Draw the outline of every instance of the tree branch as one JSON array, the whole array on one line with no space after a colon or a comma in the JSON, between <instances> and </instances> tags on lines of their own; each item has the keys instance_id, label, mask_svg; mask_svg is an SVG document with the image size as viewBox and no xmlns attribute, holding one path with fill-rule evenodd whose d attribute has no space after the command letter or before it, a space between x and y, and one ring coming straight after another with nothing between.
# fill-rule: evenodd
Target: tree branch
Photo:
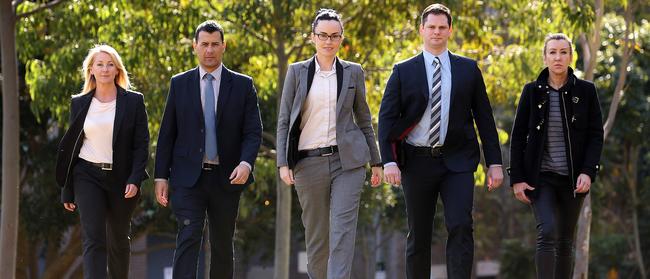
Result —
<instances>
[{"instance_id":1,"label":"tree branch","mask_svg":"<svg viewBox=\"0 0 650 279\"><path fill-rule=\"evenodd\" d=\"M607 118L604 125L604 139L606 140L613 127L619 105L624 95L624 88L628 71L628 64L633 51L633 47L631 47L635 42L634 32L632 32L635 17L633 11L635 7L634 3L629 3L624 15L625 19L625 27L626 27L624 35L622 57L619 66L619 76L614 91ZM633 37L631 41L629 37L631 33Z\"/></svg>"},{"instance_id":2,"label":"tree branch","mask_svg":"<svg viewBox=\"0 0 650 279\"><path fill-rule=\"evenodd\" d=\"M19 14L16 15L16 19L17 19L29 16L36 13L46 9L50 9L64 2L64 0L53 0L55 1L45 3L40 5L32 10L31 11ZM14 8L15 10L22 1L15 1L16 5L15 4Z\"/></svg>"},{"instance_id":3,"label":"tree branch","mask_svg":"<svg viewBox=\"0 0 650 279\"><path fill-rule=\"evenodd\" d=\"M244 24L241 24L227 17L223 17L223 20L232 24L233 24L234 27L239 29L251 35L257 39L271 47L273 47L273 42L263 35L249 28ZM213 5L212 1L207 1L209 6L214 10L219 10Z\"/></svg>"}]
</instances>

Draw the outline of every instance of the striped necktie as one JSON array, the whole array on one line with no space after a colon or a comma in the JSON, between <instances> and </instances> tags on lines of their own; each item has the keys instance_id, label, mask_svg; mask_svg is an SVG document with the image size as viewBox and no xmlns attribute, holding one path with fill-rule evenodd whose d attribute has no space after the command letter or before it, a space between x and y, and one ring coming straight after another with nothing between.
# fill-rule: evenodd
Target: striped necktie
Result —
<instances>
[{"instance_id":1,"label":"striped necktie","mask_svg":"<svg viewBox=\"0 0 650 279\"><path fill-rule=\"evenodd\" d=\"M436 146L439 142L440 138L441 110L441 84L442 86L441 77L441 63L438 57L435 57L433 64L434 68L433 75L433 79L431 95L432 102L430 111L431 111L431 122L429 133L429 146Z\"/></svg>"}]
</instances>

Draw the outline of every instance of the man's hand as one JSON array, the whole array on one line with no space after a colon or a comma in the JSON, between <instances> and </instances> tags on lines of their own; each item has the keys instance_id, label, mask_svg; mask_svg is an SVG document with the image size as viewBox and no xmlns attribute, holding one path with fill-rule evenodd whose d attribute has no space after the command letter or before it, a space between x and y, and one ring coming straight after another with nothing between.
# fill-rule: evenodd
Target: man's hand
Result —
<instances>
[{"instance_id":1,"label":"man's hand","mask_svg":"<svg viewBox=\"0 0 650 279\"><path fill-rule=\"evenodd\" d=\"M279 168L280 177L284 183L290 186L291 185L295 183L293 172L288 166L283 166Z\"/></svg>"},{"instance_id":2,"label":"man's hand","mask_svg":"<svg viewBox=\"0 0 650 279\"><path fill-rule=\"evenodd\" d=\"M591 184L591 178L587 175L583 173L582 173L578 176L576 186L575 193L585 193L589 191Z\"/></svg>"},{"instance_id":3,"label":"man's hand","mask_svg":"<svg viewBox=\"0 0 650 279\"><path fill-rule=\"evenodd\" d=\"M385 181L390 184L394 186L400 186L401 184L401 173L399 167L395 165L384 166L384 173Z\"/></svg>"},{"instance_id":4,"label":"man's hand","mask_svg":"<svg viewBox=\"0 0 650 279\"><path fill-rule=\"evenodd\" d=\"M168 181L164 180L165 181L155 181L155 186L154 184L155 189L155 193L157 202L164 207L167 207L168 203Z\"/></svg>"},{"instance_id":5,"label":"man's hand","mask_svg":"<svg viewBox=\"0 0 650 279\"><path fill-rule=\"evenodd\" d=\"M249 167L243 164L239 164L233 171L230 176L229 179L231 179L230 183L233 184L243 184L247 181L250 174L250 170Z\"/></svg>"},{"instance_id":6,"label":"man's hand","mask_svg":"<svg viewBox=\"0 0 650 279\"><path fill-rule=\"evenodd\" d=\"M502 184L503 178L503 171L501 166L497 165L493 165L488 168L487 176L487 180L488 190L492 191L498 188Z\"/></svg>"},{"instance_id":7,"label":"man's hand","mask_svg":"<svg viewBox=\"0 0 650 279\"><path fill-rule=\"evenodd\" d=\"M382 181L382 168L380 167L372 167L371 170L372 174L371 179L371 185L372 187L376 187L380 185Z\"/></svg>"},{"instance_id":8,"label":"man's hand","mask_svg":"<svg viewBox=\"0 0 650 279\"><path fill-rule=\"evenodd\" d=\"M515 183L513 186L513 190L515 197L519 200L524 203L529 204L531 203L530 199L527 197L524 191L527 190L532 190L536 189L532 187L525 182L521 182L519 183Z\"/></svg>"},{"instance_id":9,"label":"man's hand","mask_svg":"<svg viewBox=\"0 0 650 279\"><path fill-rule=\"evenodd\" d=\"M76 206L74 203L63 203L65 209L72 212L75 210Z\"/></svg>"}]
</instances>

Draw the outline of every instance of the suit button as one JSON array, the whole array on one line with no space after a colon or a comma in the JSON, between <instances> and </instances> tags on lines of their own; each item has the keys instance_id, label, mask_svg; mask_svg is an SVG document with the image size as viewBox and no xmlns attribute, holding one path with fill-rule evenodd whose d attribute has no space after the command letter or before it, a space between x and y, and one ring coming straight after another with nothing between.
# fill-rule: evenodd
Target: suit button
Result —
<instances>
[{"instance_id":1,"label":"suit button","mask_svg":"<svg viewBox=\"0 0 650 279\"><path fill-rule=\"evenodd\" d=\"M202 152L203 151L201 147L199 150L199 152Z\"/></svg>"},{"instance_id":2,"label":"suit button","mask_svg":"<svg viewBox=\"0 0 650 279\"><path fill-rule=\"evenodd\" d=\"M203 133L204 131L204 129L201 129L200 132Z\"/></svg>"}]
</instances>

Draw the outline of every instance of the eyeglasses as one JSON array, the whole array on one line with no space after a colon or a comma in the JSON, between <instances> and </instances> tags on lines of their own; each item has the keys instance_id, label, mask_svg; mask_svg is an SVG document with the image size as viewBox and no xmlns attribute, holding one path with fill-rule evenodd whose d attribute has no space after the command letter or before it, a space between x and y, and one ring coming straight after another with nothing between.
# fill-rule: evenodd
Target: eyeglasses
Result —
<instances>
[{"instance_id":1,"label":"eyeglasses","mask_svg":"<svg viewBox=\"0 0 650 279\"><path fill-rule=\"evenodd\" d=\"M329 39L333 42L337 42L341 40L342 39L342 35L338 34L335 34L329 35L325 33L314 33L318 38L321 41L326 41Z\"/></svg>"}]
</instances>

